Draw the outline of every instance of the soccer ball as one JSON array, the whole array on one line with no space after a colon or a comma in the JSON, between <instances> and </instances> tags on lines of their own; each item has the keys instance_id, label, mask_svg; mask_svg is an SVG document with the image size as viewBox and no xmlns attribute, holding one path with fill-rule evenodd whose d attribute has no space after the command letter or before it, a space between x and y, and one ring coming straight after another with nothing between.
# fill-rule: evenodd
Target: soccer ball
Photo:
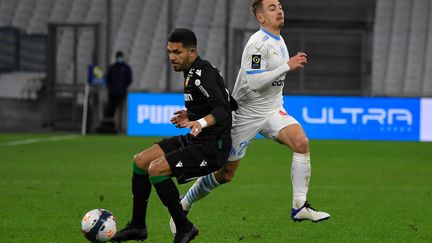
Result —
<instances>
[{"instance_id":1,"label":"soccer ball","mask_svg":"<svg viewBox=\"0 0 432 243\"><path fill-rule=\"evenodd\" d=\"M85 214L82 220L81 224L82 228L81 228L84 235L87 239L93 242L104 242L109 240L115 235L116 231L116 225L115 218L112 213L107 210L103 209L93 209Z\"/></svg>"}]
</instances>

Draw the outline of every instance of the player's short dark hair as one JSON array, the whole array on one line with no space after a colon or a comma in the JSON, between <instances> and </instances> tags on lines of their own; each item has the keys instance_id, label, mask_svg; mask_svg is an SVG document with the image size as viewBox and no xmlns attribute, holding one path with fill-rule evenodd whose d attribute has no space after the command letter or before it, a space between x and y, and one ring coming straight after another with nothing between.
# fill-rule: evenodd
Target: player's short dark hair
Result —
<instances>
[{"instance_id":1,"label":"player's short dark hair","mask_svg":"<svg viewBox=\"0 0 432 243\"><path fill-rule=\"evenodd\" d=\"M182 43L184 47L192 48L196 48L197 44L197 39L194 32L188 29L184 28L175 28L170 34L168 38L168 42Z\"/></svg>"},{"instance_id":2,"label":"player's short dark hair","mask_svg":"<svg viewBox=\"0 0 432 243\"><path fill-rule=\"evenodd\" d=\"M262 9L263 1L264 0L254 0L251 5L250 7L251 11L254 15L256 15L258 11Z\"/></svg>"}]
</instances>

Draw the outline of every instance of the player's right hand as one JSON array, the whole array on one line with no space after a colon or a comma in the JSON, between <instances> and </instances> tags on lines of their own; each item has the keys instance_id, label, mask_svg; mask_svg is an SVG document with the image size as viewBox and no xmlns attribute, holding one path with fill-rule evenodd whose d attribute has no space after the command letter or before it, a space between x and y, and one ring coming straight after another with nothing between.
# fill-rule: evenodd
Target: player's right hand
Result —
<instances>
[{"instance_id":1,"label":"player's right hand","mask_svg":"<svg viewBox=\"0 0 432 243\"><path fill-rule=\"evenodd\" d=\"M174 111L174 115L170 120L170 122L178 128L182 128L186 127L189 120L187 116L187 111L185 110L179 110L175 112Z\"/></svg>"},{"instance_id":2,"label":"player's right hand","mask_svg":"<svg viewBox=\"0 0 432 243\"><path fill-rule=\"evenodd\" d=\"M291 71L293 71L297 70L301 68L304 68L304 65L307 64L307 54L302 52L298 52L297 54L289 59L288 64L289 66Z\"/></svg>"},{"instance_id":3,"label":"player's right hand","mask_svg":"<svg viewBox=\"0 0 432 243\"><path fill-rule=\"evenodd\" d=\"M201 124L197 121L189 121L191 122L187 122L186 127L191 129L190 134L195 137L198 136L198 135L202 130Z\"/></svg>"}]
</instances>

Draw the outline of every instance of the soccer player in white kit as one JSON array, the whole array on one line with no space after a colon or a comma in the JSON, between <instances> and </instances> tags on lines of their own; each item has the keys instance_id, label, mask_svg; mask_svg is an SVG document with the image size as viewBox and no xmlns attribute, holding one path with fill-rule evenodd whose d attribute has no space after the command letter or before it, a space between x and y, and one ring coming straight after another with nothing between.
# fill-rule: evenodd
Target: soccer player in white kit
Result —
<instances>
[{"instance_id":1,"label":"soccer player in white kit","mask_svg":"<svg viewBox=\"0 0 432 243\"><path fill-rule=\"evenodd\" d=\"M303 129L296 119L289 115L283 108L283 88L286 73L303 68L307 61L307 54L300 52L290 58L286 45L280 31L284 23L284 13L279 0L254 0L250 8L262 27L251 36L244 49L241 65L232 95L238 101L238 109L233 114L233 125L231 133L233 143L230 155L225 166L216 172L199 178L183 198L181 202L185 211L189 211L193 203L206 195L217 186L228 182L232 179L241 159L245 156L248 146L258 133L268 138L288 146L293 152L291 175L293 190L293 196L291 216L292 220L297 221L309 220L316 222L328 219L330 215L312 208L306 199L311 172L310 165L309 142ZM171 230L175 232L175 226L171 222ZM174 118L172 123L181 123Z\"/></svg>"}]
</instances>

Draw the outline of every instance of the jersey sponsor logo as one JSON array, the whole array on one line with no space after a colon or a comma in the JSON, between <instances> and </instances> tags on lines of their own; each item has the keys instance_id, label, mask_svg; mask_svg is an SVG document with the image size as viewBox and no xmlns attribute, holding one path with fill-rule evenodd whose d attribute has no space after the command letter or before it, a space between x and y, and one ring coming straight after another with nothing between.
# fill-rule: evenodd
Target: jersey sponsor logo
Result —
<instances>
[{"instance_id":1,"label":"jersey sponsor logo","mask_svg":"<svg viewBox=\"0 0 432 243\"><path fill-rule=\"evenodd\" d=\"M323 107L319 116L315 117L311 117L307 107L303 107L302 112L303 118L307 123L314 124L359 124L366 125L370 123L377 123L381 125L393 125L397 121L406 123L406 125L411 126L413 123L413 116L410 110L401 108L392 108L388 109L380 108L369 108L367 109L355 107L343 107L338 110L338 114L342 114L338 118L335 114L335 109L332 107Z\"/></svg>"},{"instance_id":2,"label":"jersey sponsor logo","mask_svg":"<svg viewBox=\"0 0 432 243\"><path fill-rule=\"evenodd\" d=\"M207 166L208 162L207 164L207 161L203 160L200 165L200 167L204 167Z\"/></svg>"},{"instance_id":3,"label":"jersey sponsor logo","mask_svg":"<svg viewBox=\"0 0 432 243\"><path fill-rule=\"evenodd\" d=\"M187 101L193 101L193 97L192 94L185 93L184 96L184 100Z\"/></svg>"},{"instance_id":4,"label":"jersey sponsor logo","mask_svg":"<svg viewBox=\"0 0 432 243\"><path fill-rule=\"evenodd\" d=\"M182 161L179 161L176 165L175 167L179 167L177 168L182 167L183 167L183 165Z\"/></svg>"},{"instance_id":5,"label":"jersey sponsor logo","mask_svg":"<svg viewBox=\"0 0 432 243\"><path fill-rule=\"evenodd\" d=\"M279 81L274 81L272 84L272 86L284 86L284 81L282 80L277 80Z\"/></svg>"},{"instance_id":6,"label":"jersey sponsor logo","mask_svg":"<svg viewBox=\"0 0 432 243\"><path fill-rule=\"evenodd\" d=\"M252 55L252 63L251 68L254 69L260 69L261 67L261 55Z\"/></svg>"}]
</instances>

